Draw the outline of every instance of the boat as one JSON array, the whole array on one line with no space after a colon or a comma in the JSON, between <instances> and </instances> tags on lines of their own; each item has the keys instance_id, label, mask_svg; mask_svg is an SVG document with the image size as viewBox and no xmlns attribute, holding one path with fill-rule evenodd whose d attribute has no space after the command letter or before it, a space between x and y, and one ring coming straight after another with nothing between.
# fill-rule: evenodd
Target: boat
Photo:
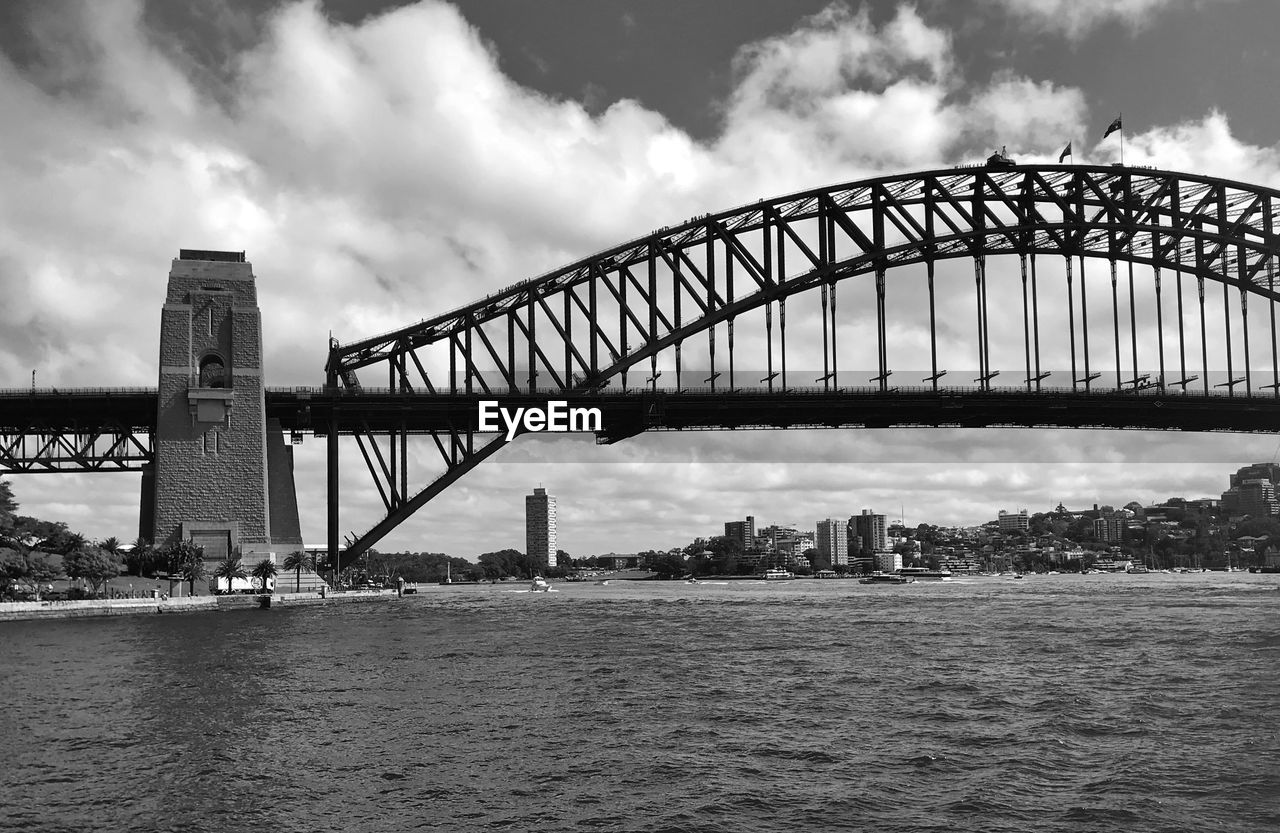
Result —
<instances>
[{"instance_id":1,"label":"boat","mask_svg":"<svg viewBox=\"0 0 1280 833\"><path fill-rule=\"evenodd\" d=\"M1146 574L1151 572L1148 568L1142 565L1135 565L1129 567L1124 571L1128 574Z\"/></svg>"},{"instance_id":2,"label":"boat","mask_svg":"<svg viewBox=\"0 0 1280 833\"><path fill-rule=\"evenodd\" d=\"M914 582L915 578L908 576L900 576L893 573L872 573L872 575L859 578L858 582L861 585L909 585L909 583Z\"/></svg>"},{"instance_id":3,"label":"boat","mask_svg":"<svg viewBox=\"0 0 1280 833\"><path fill-rule=\"evenodd\" d=\"M777 568L769 568L763 573L762 577L764 581L783 581L793 579L794 575L789 571Z\"/></svg>"},{"instance_id":4,"label":"boat","mask_svg":"<svg viewBox=\"0 0 1280 833\"><path fill-rule=\"evenodd\" d=\"M542 576L534 576L530 588L530 592L546 592L551 589L549 583Z\"/></svg>"},{"instance_id":5,"label":"boat","mask_svg":"<svg viewBox=\"0 0 1280 833\"><path fill-rule=\"evenodd\" d=\"M952 573L948 570L931 570L921 567L906 567L898 569L897 574L901 576L909 577L920 580L935 581L943 581L952 579Z\"/></svg>"}]
</instances>

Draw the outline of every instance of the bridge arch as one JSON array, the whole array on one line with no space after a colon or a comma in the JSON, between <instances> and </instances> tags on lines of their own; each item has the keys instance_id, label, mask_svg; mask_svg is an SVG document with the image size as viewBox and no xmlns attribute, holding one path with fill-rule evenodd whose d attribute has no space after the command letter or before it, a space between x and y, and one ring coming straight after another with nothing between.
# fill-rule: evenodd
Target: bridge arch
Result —
<instances>
[{"instance_id":1,"label":"bridge arch","mask_svg":"<svg viewBox=\"0 0 1280 833\"><path fill-rule=\"evenodd\" d=\"M460 397L643 390L733 392L752 386L783 393L813 386L833 395L850 387L848 328L837 312L837 299L863 275L875 281L860 312L869 322L874 307L875 335L858 340L872 393L892 394L893 311L885 302L899 275L924 269L931 364L922 380L934 393L944 387L991 394L1002 368L1009 387L1039 393L1053 372L1041 364L1041 348L1050 344L1071 376L1062 387L1083 395L1108 390L1186 395L1196 381L1201 393L1247 398L1280 396L1275 317L1280 191L1206 176L1130 166L1016 165L975 166L880 177L806 191L687 219L395 332L331 347L327 370L331 388L368 390L370 372L397 394ZM506 442L501 436L477 448L473 426L461 424L433 434L447 473L413 498L403 480L405 431L386 456L378 450L374 430L355 431L388 510L388 521L406 516ZM955 383L939 360L937 269L968 259L974 267L967 309L960 314L977 367L973 385ZM1022 349L992 350L1016 316L990 302L988 266L998 259L1017 260ZM1141 366L1133 266L1149 270L1155 348L1142 341L1150 367ZM1099 338L1097 293L1110 281L1108 349L1091 351L1090 333ZM746 386L735 362L735 344L751 343L761 359ZM795 343L806 343L816 378L796 382ZM1040 285L1053 289L1052 311L1040 307ZM1127 327L1120 321L1120 288L1128 289ZM796 307L800 302L819 308L806 312L797 332ZM1099 359L1114 372L1114 383L1101 377ZM1058 263L1042 285L1046 258ZM792 302L792 344L788 346L788 302ZM1101 280L1086 264L1109 266ZM758 318L746 334L739 325L751 315ZM628 375L639 371L646 380L637 386Z\"/></svg>"}]
</instances>

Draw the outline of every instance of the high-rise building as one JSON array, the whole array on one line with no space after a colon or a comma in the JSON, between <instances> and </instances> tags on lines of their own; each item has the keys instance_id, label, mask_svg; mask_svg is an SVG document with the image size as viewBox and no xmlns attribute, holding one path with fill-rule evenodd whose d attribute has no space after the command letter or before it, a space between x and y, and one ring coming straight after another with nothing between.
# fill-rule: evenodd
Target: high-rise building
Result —
<instances>
[{"instance_id":1,"label":"high-rise building","mask_svg":"<svg viewBox=\"0 0 1280 833\"><path fill-rule=\"evenodd\" d=\"M1277 514L1276 485L1266 478L1244 479L1238 485L1238 490L1233 514L1248 515L1257 518L1267 518Z\"/></svg>"},{"instance_id":2,"label":"high-rise building","mask_svg":"<svg viewBox=\"0 0 1280 833\"><path fill-rule=\"evenodd\" d=\"M547 494L545 488L537 487L532 495L526 496L525 504L526 512L526 552L535 569L543 570L556 564L557 544L557 513L556 498Z\"/></svg>"},{"instance_id":3,"label":"high-rise building","mask_svg":"<svg viewBox=\"0 0 1280 833\"><path fill-rule=\"evenodd\" d=\"M867 509L863 509L860 515L852 516L848 522L849 553L867 554L889 550L887 532L886 515L876 514Z\"/></svg>"},{"instance_id":4,"label":"high-rise building","mask_svg":"<svg viewBox=\"0 0 1280 833\"><path fill-rule=\"evenodd\" d=\"M1029 517L1026 509L1023 509L1016 513L1009 513L1001 509L998 515L998 525L999 531L1003 533L1021 531L1025 532L1029 530Z\"/></svg>"},{"instance_id":5,"label":"high-rise building","mask_svg":"<svg viewBox=\"0 0 1280 833\"><path fill-rule=\"evenodd\" d=\"M1127 526L1128 518L1123 513L1118 513L1113 510L1102 510L1099 517L1094 520L1094 528L1096 537L1101 541L1111 543L1119 542L1123 540Z\"/></svg>"},{"instance_id":6,"label":"high-rise building","mask_svg":"<svg viewBox=\"0 0 1280 833\"><path fill-rule=\"evenodd\" d=\"M744 552L754 547L756 534L754 516L747 516L745 520L728 522L724 523L724 536L739 541Z\"/></svg>"},{"instance_id":7,"label":"high-rise building","mask_svg":"<svg viewBox=\"0 0 1280 833\"><path fill-rule=\"evenodd\" d=\"M848 525L846 521L837 519L826 519L817 522L815 547L819 552L831 565L847 566L849 562L848 557Z\"/></svg>"},{"instance_id":8,"label":"high-rise building","mask_svg":"<svg viewBox=\"0 0 1280 833\"><path fill-rule=\"evenodd\" d=\"M1275 507L1267 502L1274 496L1266 494L1261 482L1269 483L1273 487L1280 484L1280 464L1272 463L1256 463L1240 469L1229 477L1229 489L1222 494L1221 506L1230 515L1239 515L1248 514L1256 516L1264 516L1275 513Z\"/></svg>"}]
</instances>

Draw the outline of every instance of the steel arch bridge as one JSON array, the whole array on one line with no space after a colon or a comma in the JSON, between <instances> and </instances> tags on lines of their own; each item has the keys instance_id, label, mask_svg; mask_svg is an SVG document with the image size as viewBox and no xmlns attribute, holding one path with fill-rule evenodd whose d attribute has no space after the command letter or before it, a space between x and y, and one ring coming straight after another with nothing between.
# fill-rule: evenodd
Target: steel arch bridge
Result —
<instances>
[{"instance_id":1,"label":"steel arch bridge","mask_svg":"<svg viewBox=\"0 0 1280 833\"><path fill-rule=\"evenodd\" d=\"M1089 426L1261 431L1280 429L1280 363L1277 359L1275 271L1280 248L1280 191L1216 178L1140 167L992 164L874 178L816 189L688 219L392 333L330 347L324 400L308 397L309 428L329 437L329 547L337 552L338 435L355 434L388 514L345 550L351 560L508 441L478 430L477 402L486 398L528 405L554 398L602 408L604 423L597 440L609 443L645 430L700 428L927 425ZM443 474L415 493L408 481L410 435L430 435L444 462ZM921 372L913 388L889 384L905 363ZM956 385L957 361L974 376Z\"/></svg>"}]
</instances>

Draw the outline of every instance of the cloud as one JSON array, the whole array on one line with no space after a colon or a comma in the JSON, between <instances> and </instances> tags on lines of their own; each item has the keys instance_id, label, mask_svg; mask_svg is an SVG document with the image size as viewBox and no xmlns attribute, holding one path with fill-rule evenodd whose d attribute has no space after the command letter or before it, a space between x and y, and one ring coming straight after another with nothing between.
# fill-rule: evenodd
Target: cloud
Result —
<instances>
[{"instance_id":1,"label":"cloud","mask_svg":"<svg viewBox=\"0 0 1280 833\"><path fill-rule=\"evenodd\" d=\"M1179 9L1200 10L1221 3L1236 0L986 0L987 5L997 7L1035 31L1061 33L1072 39L1078 39L1094 29L1110 24L1119 24L1134 30L1141 29L1159 14Z\"/></svg>"}]
</instances>

